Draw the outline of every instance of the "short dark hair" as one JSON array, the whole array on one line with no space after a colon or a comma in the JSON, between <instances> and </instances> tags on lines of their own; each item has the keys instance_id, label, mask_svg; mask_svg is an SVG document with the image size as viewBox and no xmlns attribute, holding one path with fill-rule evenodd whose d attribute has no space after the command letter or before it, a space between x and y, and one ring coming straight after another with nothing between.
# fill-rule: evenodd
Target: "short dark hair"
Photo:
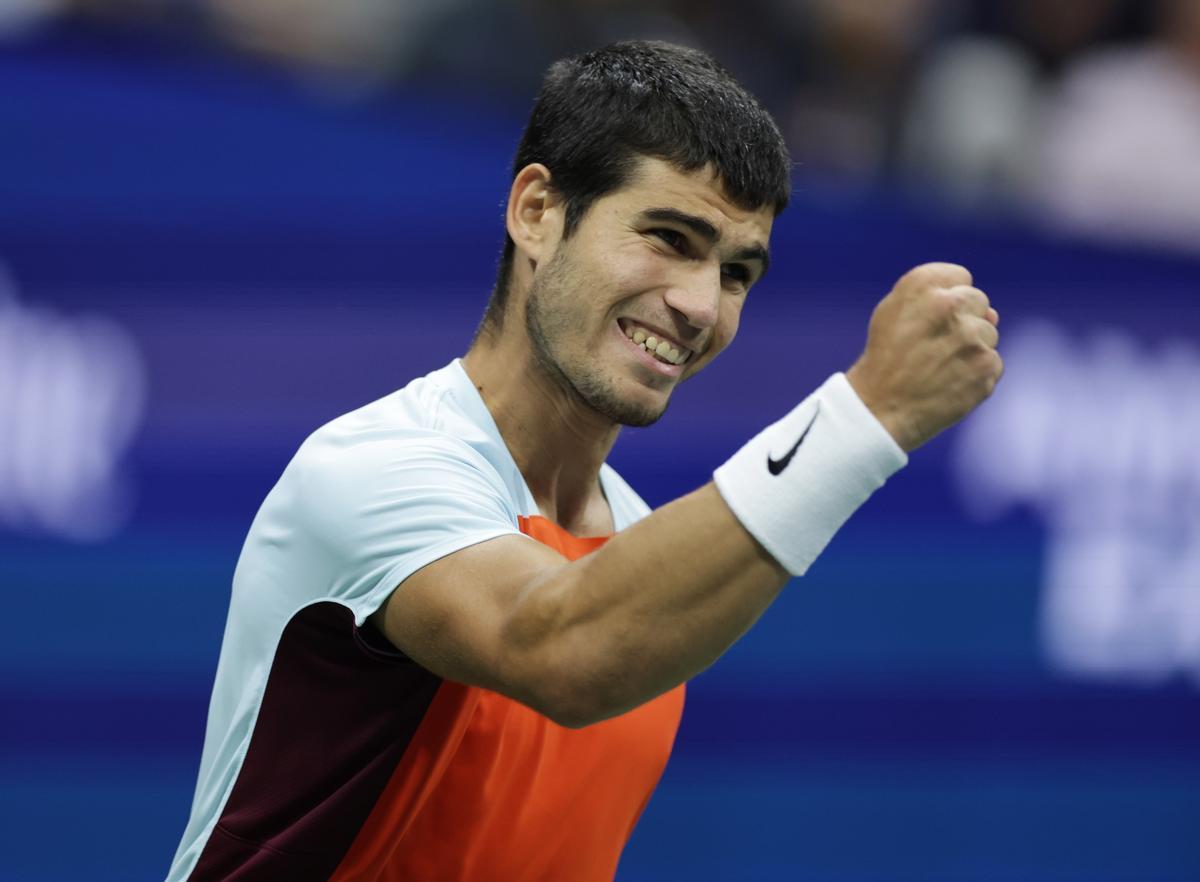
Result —
<instances>
[{"instance_id":1,"label":"short dark hair","mask_svg":"<svg viewBox=\"0 0 1200 882\"><path fill-rule=\"evenodd\" d=\"M628 41L557 61L548 69L512 165L512 179L530 163L543 163L551 172L551 184L565 202L564 238L569 238L595 200L624 186L638 159L646 155L664 160L686 173L712 165L732 202L749 211L770 205L777 217L789 201L791 163L783 137L771 115L724 68L702 51L657 41ZM481 328L499 327L508 294L516 246L507 235L496 281Z\"/></svg>"}]
</instances>

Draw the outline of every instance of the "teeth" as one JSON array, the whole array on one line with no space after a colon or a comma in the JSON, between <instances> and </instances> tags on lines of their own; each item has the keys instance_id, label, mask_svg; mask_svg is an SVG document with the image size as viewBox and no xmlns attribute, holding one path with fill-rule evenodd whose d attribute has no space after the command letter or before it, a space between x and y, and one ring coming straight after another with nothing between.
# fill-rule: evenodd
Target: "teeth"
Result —
<instances>
[{"instance_id":1,"label":"teeth","mask_svg":"<svg viewBox=\"0 0 1200 882\"><path fill-rule=\"evenodd\" d=\"M690 353L685 350L681 351L666 341L659 339L640 328L635 328L631 325L625 329L626 336L662 361L675 365L680 365L687 361Z\"/></svg>"}]
</instances>

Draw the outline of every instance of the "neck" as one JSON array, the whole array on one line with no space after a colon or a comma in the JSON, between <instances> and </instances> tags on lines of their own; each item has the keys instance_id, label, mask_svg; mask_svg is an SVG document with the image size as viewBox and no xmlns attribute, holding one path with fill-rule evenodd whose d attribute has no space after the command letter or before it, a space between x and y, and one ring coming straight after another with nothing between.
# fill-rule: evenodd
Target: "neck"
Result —
<instances>
[{"instance_id":1,"label":"neck","mask_svg":"<svg viewBox=\"0 0 1200 882\"><path fill-rule=\"evenodd\" d=\"M516 334L481 333L465 356L462 365L479 392L538 505L541 514L576 535L598 535L613 532L612 517L599 485L599 472L618 435L620 426L589 408L573 390L564 389L561 380L551 376L536 362L528 342L514 339Z\"/></svg>"}]
</instances>

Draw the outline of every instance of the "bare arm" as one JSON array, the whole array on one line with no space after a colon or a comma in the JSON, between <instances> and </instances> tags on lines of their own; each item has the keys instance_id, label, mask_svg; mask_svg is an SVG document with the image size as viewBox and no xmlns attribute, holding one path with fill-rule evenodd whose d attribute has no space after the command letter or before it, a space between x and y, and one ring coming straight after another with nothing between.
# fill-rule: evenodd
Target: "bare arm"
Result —
<instances>
[{"instance_id":1,"label":"bare arm","mask_svg":"<svg viewBox=\"0 0 1200 882\"><path fill-rule=\"evenodd\" d=\"M758 619L788 580L788 573L743 526L712 483L661 508L577 562L569 562L550 549L522 537L496 538L450 555L411 575L373 618L389 639L423 666L449 679L485 687L516 698L564 725L581 726L624 712L677 685L710 665ZM935 263L908 273L875 311L864 355L848 374L852 387L900 444L910 450L958 420L992 391L1002 366L994 350L996 314L962 267Z\"/></svg>"},{"instance_id":2,"label":"bare arm","mask_svg":"<svg viewBox=\"0 0 1200 882\"><path fill-rule=\"evenodd\" d=\"M568 562L551 549L523 537L504 537L467 548L417 571L395 592L375 619L390 639L418 662L441 676L507 694L565 725L580 726L624 712L672 688L710 665L757 620L786 582L789 576L740 525L711 483L654 512L579 561Z\"/></svg>"}]
</instances>

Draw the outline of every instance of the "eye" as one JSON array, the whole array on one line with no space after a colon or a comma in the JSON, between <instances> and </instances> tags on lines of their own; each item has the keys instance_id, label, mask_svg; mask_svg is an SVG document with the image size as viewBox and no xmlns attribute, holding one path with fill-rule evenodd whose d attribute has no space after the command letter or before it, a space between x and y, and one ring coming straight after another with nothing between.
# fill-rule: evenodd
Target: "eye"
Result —
<instances>
[{"instance_id":1,"label":"eye","mask_svg":"<svg viewBox=\"0 0 1200 882\"><path fill-rule=\"evenodd\" d=\"M744 286L748 284L750 279L750 270L743 264L726 264L722 266L722 275Z\"/></svg>"},{"instance_id":2,"label":"eye","mask_svg":"<svg viewBox=\"0 0 1200 882\"><path fill-rule=\"evenodd\" d=\"M683 234L675 230L668 228L658 228L650 231L651 235L656 236L672 249L680 253L685 252L687 247L687 239Z\"/></svg>"}]
</instances>

